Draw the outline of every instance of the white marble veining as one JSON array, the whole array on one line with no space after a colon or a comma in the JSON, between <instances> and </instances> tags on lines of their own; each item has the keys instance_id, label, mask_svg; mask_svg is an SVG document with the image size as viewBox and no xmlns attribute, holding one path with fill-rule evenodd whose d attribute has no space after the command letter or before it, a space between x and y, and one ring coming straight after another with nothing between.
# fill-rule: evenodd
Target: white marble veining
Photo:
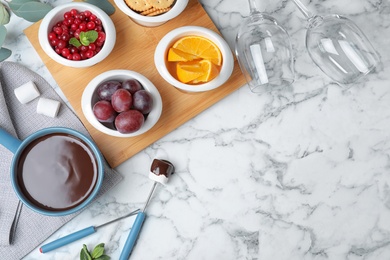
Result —
<instances>
[{"instance_id":1,"label":"white marble veining","mask_svg":"<svg viewBox=\"0 0 390 260\"><path fill-rule=\"evenodd\" d=\"M125 176L124 181L49 238L47 242L91 225L98 225L142 206L152 185L147 176L152 158L168 158L177 168L166 187L159 186L147 210L147 218L131 259L206 259L210 260L267 259L350 259L390 259L390 38L390 2L378 0L313 0L304 2L313 12L342 14L352 19L369 37L381 56L383 67L360 83L348 88L343 88L331 82L312 62L305 49L304 42L306 21L291 1L259 0L260 8L269 13L287 28L292 40L295 57L296 81L289 92L252 95L246 85L119 166L117 170ZM93 235L44 255L35 250L24 259L77 259L83 243L91 247L104 241L107 253L113 259L118 259L134 218L129 218L100 229ZM204 7L231 46L240 22L250 11L245 0L201 0ZM14 51L10 60L19 62L40 73L54 87L59 89L22 31L30 24L13 16L8 28L9 32L5 45ZM55 5L67 1L55 1Z\"/></svg>"}]
</instances>

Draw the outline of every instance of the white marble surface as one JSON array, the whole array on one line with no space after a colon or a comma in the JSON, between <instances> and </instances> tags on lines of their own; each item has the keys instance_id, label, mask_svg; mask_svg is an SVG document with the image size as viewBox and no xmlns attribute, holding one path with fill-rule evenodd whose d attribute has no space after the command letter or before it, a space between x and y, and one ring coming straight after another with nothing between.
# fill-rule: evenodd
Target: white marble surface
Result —
<instances>
[{"instance_id":1,"label":"white marble surface","mask_svg":"<svg viewBox=\"0 0 390 260\"><path fill-rule=\"evenodd\" d=\"M270 13L288 29L292 39L295 55L296 80L292 90L277 94L253 95L246 86L240 89L119 166L117 170L125 176L124 181L85 211L50 237L47 242L91 225L98 225L142 205L152 184L146 177L153 157L169 159L177 166L168 186L158 188L147 210L147 218L131 259L207 259L211 260L264 259L390 259L390 37L390 2L377 0L318 0L304 1L313 12L343 14L355 21L371 39L381 56L383 68L350 88L344 89L333 83L312 63L304 47L305 28L306 22L291 1L266 0L259 2L262 9ZM69 245L43 255L36 249L24 259L77 259L83 243L91 247L101 242L106 243L106 252L114 259L118 259L134 218L129 218L98 230L95 234ZM201 0L207 11L228 42L233 45L234 36L241 19L250 12L245 0ZM56 84L22 32L30 24L12 16L12 22L7 26L9 33L5 46L14 50L10 60L19 62L40 73L56 88Z\"/></svg>"}]
</instances>

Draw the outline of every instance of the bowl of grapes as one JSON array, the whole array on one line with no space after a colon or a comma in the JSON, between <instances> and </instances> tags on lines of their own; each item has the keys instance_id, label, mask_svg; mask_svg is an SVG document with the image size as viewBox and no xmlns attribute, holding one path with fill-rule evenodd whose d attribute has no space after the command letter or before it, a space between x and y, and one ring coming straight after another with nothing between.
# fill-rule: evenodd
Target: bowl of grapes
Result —
<instances>
[{"instance_id":1,"label":"bowl of grapes","mask_svg":"<svg viewBox=\"0 0 390 260\"><path fill-rule=\"evenodd\" d=\"M90 81L88 85L84 89L81 101L82 110L88 122L97 130L111 136L120 137L131 137L143 134L152 128L158 121L161 115L162 109L162 100L158 90L150 80L141 74L137 72L129 70L110 70L98 75Z\"/></svg>"}]
</instances>

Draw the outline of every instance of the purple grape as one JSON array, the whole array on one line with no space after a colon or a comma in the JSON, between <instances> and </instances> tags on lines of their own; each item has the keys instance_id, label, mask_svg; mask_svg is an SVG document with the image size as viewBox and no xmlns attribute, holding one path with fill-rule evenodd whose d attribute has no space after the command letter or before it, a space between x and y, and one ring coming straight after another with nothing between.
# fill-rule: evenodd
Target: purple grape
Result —
<instances>
[{"instance_id":1,"label":"purple grape","mask_svg":"<svg viewBox=\"0 0 390 260\"><path fill-rule=\"evenodd\" d=\"M131 107L133 102L132 95L127 90L123 89L119 89L113 93L111 100L111 103L114 110L120 113L121 112L128 111Z\"/></svg>"},{"instance_id":2,"label":"purple grape","mask_svg":"<svg viewBox=\"0 0 390 260\"><path fill-rule=\"evenodd\" d=\"M143 89L143 86L135 79L128 79L130 80L123 81L122 84L122 88L126 89L127 90L132 94L133 94L138 91Z\"/></svg>"},{"instance_id":3,"label":"purple grape","mask_svg":"<svg viewBox=\"0 0 390 260\"><path fill-rule=\"evenodd\" d=\"M93 112L98 121L103 122L114 122L115 118L117 114L115 110L113 108L110 102L105 100L100 100L102 101L98 101L93 107Z\"/></svg>"},{"instance_id":4,"label":"purple grape","mask_svg":"<svg viewBox=\"0 0 390 260\"><path fill-rule=\"evenodd\" d=\"M144 123L144 117L142 113L137 110L130 110L123 112L118 115L115 120L115 126L117 130L121 133L127 134L128 133L133 133L137 131L141 128Z\"/></svg>"},{"instance_id":5,"label":"purple grape","mask_svg":"<svg viewBox=\"0 0 390 260\"><path fill-rule=\"evenodd\" d=\"M138 110L143 114L147 114L152 110L153 106L153 98L151 94L148 91L144 90L140 90L136 92L135 92L133 96L133 107L137 110Z\"/></svg>"},{"instance_id":6,"label":"purple grape","mask_svg":"<svg viewBox=\"0 0 390 260\"><path fill-rule=\"evenodd\" d=\"M110 101L112 96L115 91L121 88L121 83L118 81L110 80L112 81L108 81L104 82L97 87L97 93L100 99Z\"/></svg>"}]
</instances>

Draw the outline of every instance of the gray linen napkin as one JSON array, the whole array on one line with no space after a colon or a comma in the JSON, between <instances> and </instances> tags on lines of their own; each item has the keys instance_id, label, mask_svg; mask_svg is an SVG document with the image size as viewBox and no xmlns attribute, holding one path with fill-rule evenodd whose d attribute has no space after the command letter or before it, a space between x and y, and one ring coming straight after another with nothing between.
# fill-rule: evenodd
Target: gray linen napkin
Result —
<instances>
[{"instance_id":1,"label":"gray linen napkin","mask_svg":"<svg viewBox=\"0 0 390 260\"><path fill-rule=\"evenodd\" d=\"M48 83L40 76L23 66L13 62L1 62L0 67L0 127L22 140L31 134L40 129L53 126L62 126L74 129L88 136L89 134L72 110L66 106L58 95ZM58 229L77 215L78 213L61 217L54 217L44 216L34 212L20 203L11 186L9 169L13 154L4 147L0 145L0 251L1 259L20 259L34 249ZM42 115L36 113L38 98L24 105L19 102L14 93L14 89L29 81L33 81L41 93L41 97L62 101L60 110L56 118L52 118ZM105 168L105 178L99 196L103 194L122 180L122 176L113 170L106 163ZM11 228L15 228L15 234L10 244ZM16 216L17 221L14 220Z\"/></svg>"}]
</instances>

